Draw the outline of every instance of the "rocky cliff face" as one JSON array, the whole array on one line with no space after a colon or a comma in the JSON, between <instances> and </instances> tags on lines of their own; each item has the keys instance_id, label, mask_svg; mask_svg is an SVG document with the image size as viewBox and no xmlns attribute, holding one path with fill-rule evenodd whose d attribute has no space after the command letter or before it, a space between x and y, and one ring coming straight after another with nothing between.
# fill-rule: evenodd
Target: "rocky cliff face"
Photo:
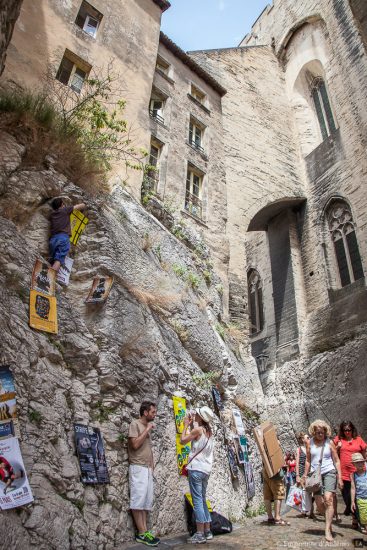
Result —
<instances>
[{"instance_id":1,"label":"rocky cliff face","mask_svg":"<svg viewBox=\"0 0 367 550\"><path fill-rule=\"evenodd\" d=\"M215 421L215 464L208 494L216 508L232 518L240 518L247 504L245 479L232 484L224 442L230 419L230 410L237 396L246 402L244 423L249 431L257 419L250 411L262 412L256 400L262 393L255 365L238 351L237 358L221 339L214 327L221 315L220 281L213 271L206 283L202 272L210 267L204 243L195 254L119 187L109 197L93 199L55 170L51 159L43 169L26 169L22 160L26 149L11 136L2 131L0 159L0 269L2 312L0 323L1 359L12 366L17 390L22 452L35 499L29 508L7 512L9 518L2 532L3 546L21 550L35 546L39 549L98 548L112 549L132 537L133 531L128 508L128 470L126 438L130 421L137 416L140 402L147 397L158 402L157 427L153 435L156 469L156 501L151 524L161 535L186 530L182 496L187 488L187 480L178 476L175 452L175 430L171 398L174 393L184 395L192 406L206 404L213 407L209 391L200 387L204 372L218 372L225 403L224 422ZM90 222L77 247L69 287L57 290L59 334L51 335L31 329L28 324L30 278L35 258L48 258L48 232L49 200L60 194L74 202L87 202ZM105 486L86 487L81 484L73 437L73 421L100 427L106 447L111 483ZM93 275L114 275L114 285L106 305L85 305ZM257 467L258 459L250 437L253 464Z\"/></svg>"},{"instance_id":2,"label":"rocky cliff face","mask_svg":"<svg viewBox=\"0 0 367 550\"><path fill-rule=\"evenodd\" d=\"M6 51L12 35L13 31L14 25L19 15L21 6L23 0L3 0L1 4L0 17L0 76L4 69L6 55Z\"/></svg>"}]
</instances>

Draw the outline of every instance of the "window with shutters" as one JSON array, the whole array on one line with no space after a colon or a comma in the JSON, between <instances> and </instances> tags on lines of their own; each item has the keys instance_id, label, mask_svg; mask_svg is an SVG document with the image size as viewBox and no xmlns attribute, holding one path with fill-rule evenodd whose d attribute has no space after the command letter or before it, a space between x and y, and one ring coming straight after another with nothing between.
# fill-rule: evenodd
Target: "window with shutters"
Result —
<instances>
[{"instance_id":1,"label":"window with shutters","mask_svg":"<svg viewBox=\"0 0 367 550\"><path fill-rule=\"evenodd\" d=\"M250 326L250 334L254 335L260 332L264 327L263 304L262 282L259 273L255 269L251 269L248 273L248 303Z\"/></svg>"},{"instance_id":2,"label":"window with shutters","mask_svg":"<svg viewBox=\"0 0 367 550\"><path fill-rule=\"evenodd\" d=\"M313 78L311 86L311 93L317 118L319 123L322 139L324 140L336 130L336 126L325 82L322 77L317 77Z\"/></svg>"},{"instance_id":3,"label":"window with shutters","mask_svg":"<svg viewBox=\"0 0 367 550\"><path fill-rule=\"evenodd\" d=\"M356 234L355 225L350 207L344 200L335 200L329 206L326 212L327 223L334 249L336 264L341 287L348 285L364 277L364 275Z\"/></svg>"},{"instance_id":4,"label":"window with shutters","mask_svg":"<svg viewBox=\"0 0 367 550\"><path fill-rule=\"evenodd\" d=\"M190 164L188 166L186 183L185 206L185 210L194 216L198 218L202 219L202 194L203 180L204 174L195 167Z\"/></svg>"},{"instance_id":5,"label":"window with shutters","mask_svg":"<svg viewBox=\"0 0 367 550\"><path fill-rule=\"evenodd\" d=\"M87 1L83 0L76 18L75 24L86 32L86 33L95 38L97 34L98 29L103 16L103 15L90 4Z\"/></svg>"},{"instance_id":6,"label":"window with shutters","mask_svg":"<svg viewBox=\"0 0 367 550\"><path fill-rule=\"evenodd\" d=\"M75 54L69 50L65 50L65 52L56 75L56 78L62 83L70 87L77 93L81 92L84 82L88 75L91 69L91 65L90 65Z\"/></svg>"}]
</instances>

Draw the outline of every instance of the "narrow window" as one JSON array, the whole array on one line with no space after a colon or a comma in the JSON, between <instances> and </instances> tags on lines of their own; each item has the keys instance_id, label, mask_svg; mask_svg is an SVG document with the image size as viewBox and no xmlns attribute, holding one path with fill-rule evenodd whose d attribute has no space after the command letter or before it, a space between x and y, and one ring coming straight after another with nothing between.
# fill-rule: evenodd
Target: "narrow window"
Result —
<instances>
[{"instance_id":1,"label":"narrow window","mask_svg":"<svg viewBox=\"0 0 367 550\"><path fill-rule=\"evenodd\" d=\"M202 104L204 104L205 103L206 95L194 85L192 83L191 88L191 96L193 97Z\"/></svg>"},{"instance_id":2,"label":"narrow window","mask_svg":"<svg viewBox=\"0 0 367 550\"><path fill-rule=\"evenodd\" d=\"M191 117L189 127L189 142L191 146L203 153L204 151L202 144L204 132L204 126L197 121Z\"/></svg>"},{"instance_id":3,"label":"narrow window","mask_svg":"<svg viewBox=\"0 0 367 550\"><path fill-rule=\"evenodd\" d=\"M359 279L364 277L363 269L353 219L350 207L345 201L339 200L333 202L329 207L327 211L327 218L331 239L333 243L340 281L342 287L352 283Z\"/></svg>"},{"instance_id":4,"label":"narrow window","mask_svg":"<svg viewBox=\"0 0 367 550\"><path fill-rule=\"evenodd\" d=\"M325 83L321 77L317 77L313 79L311 87L311 93L313 100L323 140L324 140L336 130L336 127Z\"/></svg>"},{"instance_id":5,"label":"narrow window","mask_svg":"<svg viewBox=\"0 0 367 550\"><path fill-rule=\"evenodd\" d=\"M158 142L153 137L151 140L149 159L149 166L152 167L148 169L144 177L143 187L145 192L156 192L157 190L159 179L159 162L161 154L162 146L163 144Z\"/></svg>"},{"instance_id":6,"label":"narrow window","mask_svg":"<svg viewBox=\"0 0 367 550\"><path fill-rule=\"evenodd\" d=\"M203 174L190 165L188 167L186 185L185 205L185 209L189 212L194 216L202 219L202 192Z\"/></svg>"},{"instance_id":7,"label":"narrow window","mask_svg":"<svg viewBox=\"0 0 367 550\"><path fill-rule=\"evenodd\" d=\"M70 87L77 93L81 92L83 84L91 69L90 65L68 50L66 50L60 64L56 77L60 82Z\"/></svg>"},{"instance_id":8,"label":"narrow window","mask_svg":"<svg viewBox=\"0 0 367 550\"><path fill-rule=\"evenodd\" d=\"M263 307L262 284L259 274L256 270L253 269L248 272L248 304L250 324L250 334L255 335L263 329L264 322L263 313Z\"/></svg>"},{"instance_id":9,"label":"narrow window","mask_svg":"<svg viewBox=\"0 0 367 550\"><path fill-rule=\"evenodd\" d=\"M149 113L152 118L161 124L164 124L164 110L166 98L161 94L157 91L153 90L152 93L149 106Z\"/></svg>"},{"instance_id":10,"label":"narrow window","mask_svg":"<svg viewBox=\"0 0 367 550\"><path fill-rule=\"evenodd\" d=\"M170 68L170 64L165 60L162 57L158 56L156 62L156 70L161 73L162 73L167 76L169 76Z\"/></svg>"},{"instance_id":11,"label":"narrow window","mask_svg":"<svg viewBox=\"0 0 367 550\"><path fill-rule=\"evenodd\" d=\"M88 34L95 38L97 34L98 29L103 16L103 15L90 4L87 1L83 0L76 18L75 24L82 29Z\"/></svg>"}]
</instances>

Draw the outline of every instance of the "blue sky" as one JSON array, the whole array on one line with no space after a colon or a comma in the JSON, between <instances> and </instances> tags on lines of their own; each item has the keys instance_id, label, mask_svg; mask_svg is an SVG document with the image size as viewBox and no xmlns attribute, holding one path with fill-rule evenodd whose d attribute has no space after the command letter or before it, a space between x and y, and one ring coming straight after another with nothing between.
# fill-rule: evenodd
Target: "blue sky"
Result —
<instances>
[{"instance_id":1,"label":"blue sky","mask_svg":"<svg viewBox=\"0 0 367 550\"><path fill-rule=\"evenodd\" d=\"M230 47L236 47L245 34L250 30L252 25L267 4L271 4L273 0L170 0L171 6L162 16L162 31L166 34L180 47L185 51Z\"/></svg>"}]
</instances>

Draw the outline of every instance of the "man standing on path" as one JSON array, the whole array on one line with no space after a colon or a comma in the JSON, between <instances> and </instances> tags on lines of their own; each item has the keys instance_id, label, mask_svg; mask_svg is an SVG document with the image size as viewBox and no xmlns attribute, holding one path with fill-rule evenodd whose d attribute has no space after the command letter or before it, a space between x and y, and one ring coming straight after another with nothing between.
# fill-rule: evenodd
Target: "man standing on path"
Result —
<instances>
[{"instance_id":1,"label":"man standing on path","mask_svg":"<svg viewBox=\"0 0 367 550\"><path fill-rule=\"evenodd\" d=\"M153 501L153 471L154 465L152 447L150 436L150 432L155 426L153 422L157 413L156 404L150 401L144 401L140 407L140 418L131 422L129 429L129 441L128 445L129 459L130 508L138 531L135 537L136 541L146 544L148 546L157 546L160 540L154 536L147 528L147 514L152 509Z\"/></svg>"}]
</instances>

